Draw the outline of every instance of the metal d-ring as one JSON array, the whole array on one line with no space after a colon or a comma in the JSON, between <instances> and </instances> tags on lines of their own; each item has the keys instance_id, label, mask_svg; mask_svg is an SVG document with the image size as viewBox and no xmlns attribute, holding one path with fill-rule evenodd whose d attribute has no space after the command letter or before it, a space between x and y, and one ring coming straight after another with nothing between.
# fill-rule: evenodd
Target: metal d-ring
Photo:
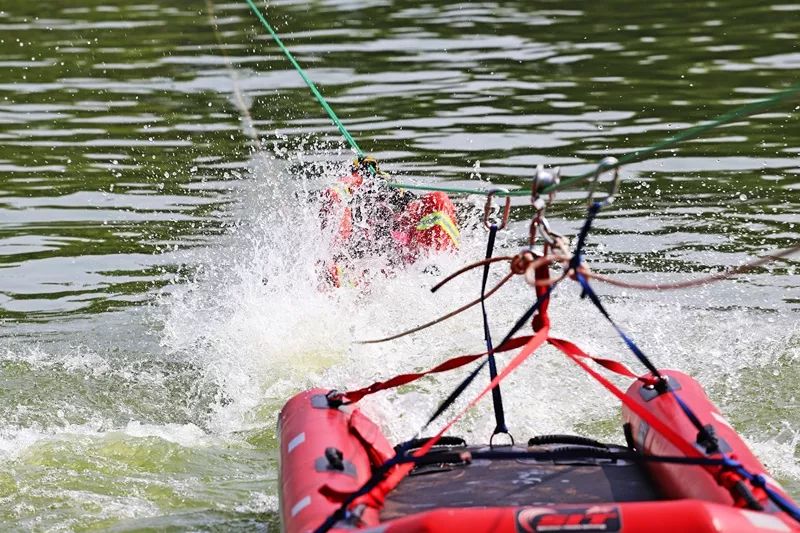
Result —
<instances>
[{"instance_id":1,"label":"metal d-ring","mask_svg":"<svg viewBox=\"0 0 800 533\"><path fill-rule=\"evenodd\" d=\"M515 443L514 439L510 432L506 431L495 431L490 438L489 443L490 449L495 447L504 446L513 447ZM510 440L510 444L502 445L494 444L494 436L504 434L508 436Z\"/></svg>"},{"instance_id":2,"label":"metal d-ring","mask_svg":"<svg viewBox=\"0 0 800 533\"><path fill-rule=\"evenodd\" d=\"M614 157L609 156L600 161L595 172L594 178L590 186L587 202L591 208L595 190L601 176L605 171L614 169L614 178L611 184L607 197L603 200L602 205L605 206L610 205L614 200L619 188L620 179L619 166L619 161Z\"/></svg>"},{"instance_id":3,"label":"metal d-ring","mask_svg":"<svg viewBox=\"0 0 800 533\"><path fill-rule=\"evenodd\" d=\"M499 193L506 193L505 200L505 205L503 209L501 222L497 230L502 230L507 226L510 213L511 203L511 197L507 194L509 191L503 188L495 188L488 191L484 211L483 224L488 229L490 229L492 225L496 225L496 223L489 220L493 203L494 196Z\"/></svg>"}]
</instances>

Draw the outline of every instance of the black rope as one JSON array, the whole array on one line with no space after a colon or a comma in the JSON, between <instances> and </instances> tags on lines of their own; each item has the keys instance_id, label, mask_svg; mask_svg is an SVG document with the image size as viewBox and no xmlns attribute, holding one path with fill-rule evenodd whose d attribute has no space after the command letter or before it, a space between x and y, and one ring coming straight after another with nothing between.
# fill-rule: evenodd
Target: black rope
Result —
<instances>
[{"instance_id":1,"label":"black rope","mask_svg":"<svg viewBox=\"0 0 800 533\"><path fill-rule=\"evenodd\" d=\"M582 257L583 249L585 245L586 239L596 216L599 212L602 206L599 202L593 202L590 206L588 212L587 217L578 235L575 251L570 261L569 270L576 271L582 261Z\"/></svg>"},{"instance_id":2,"label":"black rope","mask_svg":"<svg viewBox=\"0 0 800 533\"><path fill-rule=\"evenodd\" d=\"M576 275L577 280L582 288L581 298L587 297L614 328L628 347L640 361L658 380L656 387L659 392L671 392L682 410L698 431L698 442L705 444L709 453L719 450L719 443L710 426L704 426L692 410L668 385L667 381L650 359L638 346L615 322L585 277L578 272L578 268L582 260L582 252L589 232L596 216L604 205L599 202L595 202L590 205L586 220L579 234L576 248L570 263L570 268Z\"/></svg>"},{"instance_id":3,"label":"black rope","mask_svg":"<svg viewBox=\"0 0 800 533\"><path fill-rule=\"evenodd\" d=\"M632 462L654 462L687 465L720 466L731 468L730 461L723 458L675 456L656 456L628 450L614 450L595 448L574 447L545 451L478 451L469 453L472 459L498 460L515 460L560 461L587 459L597 459L620 460Z\"/></svg>"},{"instance_id":4,"label":"black rope","mask_svg":"<svg viewBox=\"0 0 800 533\"><path fill-rule=\"evenodd\" d=\"M710 426L704 426L688 405L675 392L670 389L666 380L649 358L627 334L618 326L604 306L586 278L577 271L582 259L582 251L592 223L603 204L594 201L589 209L587 218L578 237L576 248L570 263L570 269L574 271L577 279L582 288L581 298L587 297L614 328L629 348L645 367L658 379L657 390L661 392L671 392L682 410L698 431L699 435L698 442L706 443L709 452L719 451L719 443Z\"/></svg>"},{"instance_id":5,"label":"black rope","mask_svg":"<svg viewBox=\"0 0 800 533\"><path fill-rule=\"evenodd\" d=\"M498 373L486 307L485 302L485 293L489 274L490 264L488 262L484 264L481 288L481 305L483 321L484 336L488 353L488 360L490 380L494 380ZM492 436L502 433L510 435L506 425L501 391L499 383L492 391L493 408L495 417L496 425L494 430ZM488 260L492 257L498 228L496 224L490 224L489 233L485 258Z\"/></svg>"},{"instance_id":6,"label":"black rope","mask_svg":"<svg viewBox=\"0 0 800 533\"><path fill-rule=\"evenodd\" d=\"M593 222L603 205L601 202L593 202L589 208L586 220L579 234L575 250L570 261L569 270L575 273L577 280L582 285L582 291L581 298L588 298L603 315L613 326L626 344L642 363L659 381L659 383L665 383L664 379L657 368L629 337L619 328L603 305L596 293L593 291L584 276L582 276L578 270L583 259L583 248L585 247L586 239L591 228Z\"/></svg>"},{"instance_id":7,"label":"black rope","mask_svg":"<svg viewBox=\"0 0 800 533\"><path fill-rule=\"evenodd\" d=\"M441 463L468 463L474 460L531 460L542 462L574 461L596 459L637 463L645 462L705 466L716 466L735 470L741 467L740 462L722 457L708 457L666 456L646 454L632 450L582 446L573 446L539 451L512 449L506 448L500 450L488 449L472 450L445 449L422 457L400 451L392 460L392 464L408 464L423 465Z\"/></svg>"}]
</instances>

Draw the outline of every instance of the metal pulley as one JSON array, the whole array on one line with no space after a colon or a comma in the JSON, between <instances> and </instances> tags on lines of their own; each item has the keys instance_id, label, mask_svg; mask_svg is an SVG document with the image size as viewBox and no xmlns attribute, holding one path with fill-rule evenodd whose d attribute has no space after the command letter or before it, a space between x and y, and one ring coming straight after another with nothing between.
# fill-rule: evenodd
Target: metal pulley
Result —
<instances>
[{"instance_id":1,"label":"metal pulley","mask_svg":"<svg viewBox=\"0 0 800 533\"><path fill-rule=\"evenodd\" d=\"M537 212L541 212L552 203L555 193L551 191L546 201L541 196L542 191L550 187L560 183L560 166L553 169L546 169L540 163L537 167L531 186L531 203Z\"/></svg>"}]
</instances>

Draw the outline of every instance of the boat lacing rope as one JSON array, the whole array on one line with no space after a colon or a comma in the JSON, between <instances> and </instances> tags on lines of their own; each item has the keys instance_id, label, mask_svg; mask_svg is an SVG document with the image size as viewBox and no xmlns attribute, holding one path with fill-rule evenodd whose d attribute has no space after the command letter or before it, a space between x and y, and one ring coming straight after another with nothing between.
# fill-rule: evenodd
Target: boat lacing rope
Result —
<instances>
[{"instance_id":1,"label":"boat lacing rope","mask_svg":"<svg viewBox=\"0 0 800 533\"><path fill-rule=\"evenodd\" d=\"M675 146L683 142L697 138L709 131L721 126L749 116L756 115L780 104L798 98L800 94L800 84L796 84L786 89L778 92L767 98L738 107L711 120L682 131L648 147L632 151L620 157L613 165L605 167L605 170L614 170L624 165L645 160L658 152ZM397 183L389 183L391 187L413 190L439 191L451 194L484 194L488 191L463 188ZM583 182L595 177L597 170L592 170L581 174L562 178L558 182L545 185L540 189L540 193L547 194ZM496 194L500 196L527 196L527 190L513 190Z\"/></svg>"},{"instance_id":2,"label":"boat lacing rope","mask_svg":"<svg viewBox=\"0 0 800 533\"><path fill-rule=\"evenodd\" d=\"M280 37L272 26L267 20L253 0L245 0L245 1L264 27L269 33L280 49L306 84L315 98L328 115L330 119L353 151L360 158L364 157L364 153L361 149L356 141L336 114L314 83L299 64L287 47L285 46Z\"/></svg>"}]
</instances>

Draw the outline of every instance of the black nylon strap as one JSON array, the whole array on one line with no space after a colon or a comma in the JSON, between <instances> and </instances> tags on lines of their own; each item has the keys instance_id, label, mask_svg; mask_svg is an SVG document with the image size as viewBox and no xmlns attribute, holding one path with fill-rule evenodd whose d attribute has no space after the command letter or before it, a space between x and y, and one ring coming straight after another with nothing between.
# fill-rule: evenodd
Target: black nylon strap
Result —
<instances>
[{"instance_id":1,"label":"black nylon strap","mask_svg":"<svg viewBox=\"0 0 800 533\"><path fill-rule=\"evenodd\" d=\"M494 380L497 375L497 368L486 307L484 298L489 274L490 264L486 263L483 269L483 274L481 288L481 305L483 321L484 336L488 353L488 360L490 380ZM501 433L509 434L506 424L501 392L499 383L492 391L493 406L496 424L492 436ZM492 258L498 228L496 224L492 224L489 229L489 234L486 252L486 259Z\"/></svg>"}]
</instances>

